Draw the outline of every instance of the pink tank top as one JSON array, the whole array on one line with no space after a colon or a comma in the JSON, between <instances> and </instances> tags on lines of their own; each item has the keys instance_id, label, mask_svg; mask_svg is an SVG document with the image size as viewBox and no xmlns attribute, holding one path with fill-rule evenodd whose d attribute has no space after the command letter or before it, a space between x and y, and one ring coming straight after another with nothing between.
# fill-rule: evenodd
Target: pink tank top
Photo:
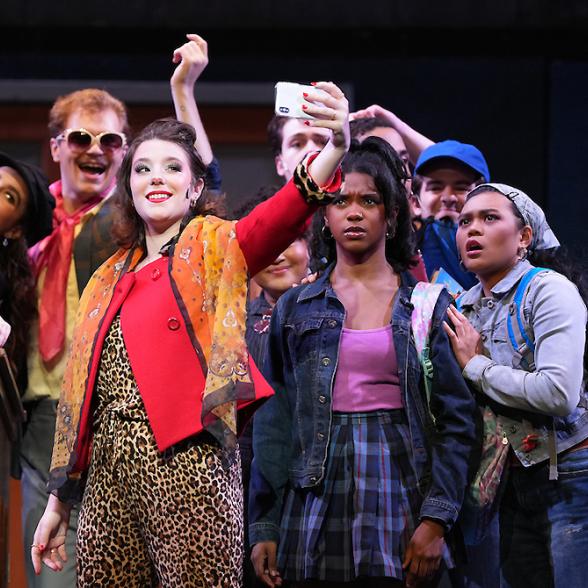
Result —
<instances>
[{"instance_id":1,"label":"pink tank top","mask_svg":"<svg viewBox=\"0 0 588 588\"><path fill-rule=\"evenodd\" d=\"M396 353L393 341L392 326L388 325L377 329L361 330L342 329L338 363L333 390L332 410L338 412L364 412L382 409L396 409L403 408Z\"/></svg>"}]
</instances>

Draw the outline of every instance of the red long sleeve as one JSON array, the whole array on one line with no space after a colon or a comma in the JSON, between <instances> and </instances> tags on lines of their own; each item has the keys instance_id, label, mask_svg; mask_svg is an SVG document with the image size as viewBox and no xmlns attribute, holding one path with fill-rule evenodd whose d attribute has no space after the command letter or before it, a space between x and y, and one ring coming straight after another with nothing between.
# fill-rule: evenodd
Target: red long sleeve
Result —
<instances>
[{"instance_id":1,"label":"red long sleeve","mask_svg":"<svg viewBox=\"0 0 588 588\"><path fill-rule=\"evenodd\" d=\"M318 207L307 204L293 183L290 181L272 197L256 206L248 215L237 222L236 228L237 238L244 255L251 277L261 270L269 265L296 239L305 232L307 220Z\"/></svg>"},{"instance_id":2,"label":"red long sleeve","mask_svg":"<svg viewBox=\"0 0 588 588\"><path fill-rule=\"evenodd\" d=\"M303 234L307 227L307 221L317 209L318 205L308 204L294 185L292 179L272 197L256 206L248 215L237 222L236 231L238 241L248 266L249 274L253 276L269 265L295 240ZM338 171L329 185L323 188L326 192L333 192L339 189L341 182L341 175Z\"/></svg>"}]
</instances>

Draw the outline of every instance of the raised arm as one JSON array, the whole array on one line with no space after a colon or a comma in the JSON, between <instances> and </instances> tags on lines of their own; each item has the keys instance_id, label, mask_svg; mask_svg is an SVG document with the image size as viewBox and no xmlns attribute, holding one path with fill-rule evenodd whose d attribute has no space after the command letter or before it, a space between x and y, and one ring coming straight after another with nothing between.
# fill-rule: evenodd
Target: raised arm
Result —
<instances>
[{"instance_id":1,"label":"raised arm","mask_svg":"<svg viewBox=\"0 0 588 588\"><path fill-rule=\"evenodd\" d=\"M350 115L350 119L353 120L362 118L381 117L389 121L392 126L401 136L405 144L408 151L411 163L415 164L421 152L430 146L434 144L434 142L411 127L392 112L378 105L372 105L366 108L356 111Z\"/></svg>"},{"instance_id":2,"label":"raised arm","mask_svg":"<svg viewBox=\"0 0 588 588\"><path fill-rule=\"evenodd\" d=\"M332 82L317 82L316 88L325 92L327 97L317 92L309 92L305 110L316 118L304 122L309 125L331 129L332 133L330 140L318 155L313 154L301 164L290 181L271 198L257 206L250 214L238 221L236 227L237 237L247 262L250 275L254 275L269 264L298 237L305 231L307 220L320 205L325 204L330 200L330 194L338 190L340 183L339 165L349 148L350 138L348 116L348 103L342 91Z\"/></svg>"},{"instance_id":3,"label":"raised arm","mask_svg":"<svg viewBox=\"0 0 588 588\"><path fill-rule=\"evenodd\" d=\"M178 64L170 80L172 96L177 119L193 126L196 130L197 138L195 146L205 165L209 166L213 160L213 152L202 122L194 96L194 89L196 82L208 64L208 47L206 41L197 34L186 34L188 41L174 51L173 56L173 62Z\"/></svg>"}]
</instances>

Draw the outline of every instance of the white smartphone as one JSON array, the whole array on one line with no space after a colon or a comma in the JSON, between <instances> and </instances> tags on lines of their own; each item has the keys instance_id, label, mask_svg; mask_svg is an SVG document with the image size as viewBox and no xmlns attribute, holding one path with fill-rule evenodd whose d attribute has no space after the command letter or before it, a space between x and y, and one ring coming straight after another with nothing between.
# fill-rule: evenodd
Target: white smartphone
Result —
<instances>
[{"instance_id":1,"label":"white smartphone","mask_svg":"<svg viewBox=\"0 0 588 588\"><path fill-rule=\"evenodd\" d=\"M275 113L280 116L284 116L289 117L305 119L313 119L314 117L308 114L302 109L302 105L307 102L302 94L310 92L327 94L323 91L318 89L313 86L287 82L278 82L275 86Z\"/></svg>"}]
</instances>

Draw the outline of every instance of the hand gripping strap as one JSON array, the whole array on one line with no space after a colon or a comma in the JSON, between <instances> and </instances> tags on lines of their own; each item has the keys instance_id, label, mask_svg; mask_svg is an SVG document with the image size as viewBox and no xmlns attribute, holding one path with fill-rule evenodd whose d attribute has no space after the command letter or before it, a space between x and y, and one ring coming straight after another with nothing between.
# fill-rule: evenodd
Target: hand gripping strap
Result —
<instances>
[{"instance_id":1,"label":"hand gripping strap","mask_svg":"<svg viewBox=\"0 0 588 588\"><path fill-rule=\"evenodd\" d=\"M540 273L551 270L537 267L527 271L520 280L513 297L507 317L507 329L510 343L514 351L521 355L521 366L529 371L535 371L535 366L534 359L535 345L534 341L529 334L524 322L523 303L529 286L534 277ZM513 319L513 315L516 315L516 323Z\"/></svg>"}]
</instances>

